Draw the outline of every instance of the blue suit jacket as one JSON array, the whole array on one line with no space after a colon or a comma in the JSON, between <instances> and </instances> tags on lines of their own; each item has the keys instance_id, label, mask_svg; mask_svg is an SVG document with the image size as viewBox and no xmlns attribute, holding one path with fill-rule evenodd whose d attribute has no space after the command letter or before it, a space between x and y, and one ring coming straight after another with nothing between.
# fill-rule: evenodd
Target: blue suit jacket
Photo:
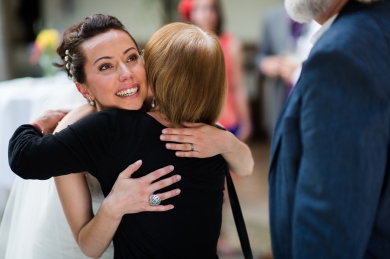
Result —
<instances>
[{"instance_id":1,"label":"blue suit jacket","mask_svg":"<svg viewBox=\"0 0 390 259\"><path fill-rule=\"evenodd\" d=\"M375 4L366 5L351 1L347 3L332 26L316 43L308 59L303 66L302 76L287 101L280 115L273 139L269 180L270 188L270 217L272 245L275 258L319 259L344 258L358 259L363 258L390 258L390 170L389 166L390 130L390 1L386 0Z\"/></svg>"}]
</instances>

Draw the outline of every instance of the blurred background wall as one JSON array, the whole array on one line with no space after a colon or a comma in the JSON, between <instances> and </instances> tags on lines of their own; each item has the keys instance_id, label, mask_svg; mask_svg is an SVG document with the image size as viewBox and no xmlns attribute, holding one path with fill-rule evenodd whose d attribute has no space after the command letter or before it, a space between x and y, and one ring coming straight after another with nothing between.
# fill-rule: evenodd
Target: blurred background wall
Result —
<instances>
[{"instance_id":1,"label":"blurred background wall","mask_svg":"<svg viewBox=\"0 0 390 259\"><path fill-rule=\"evenodd\" d=\"M177 0L117 0L113 1L95 0L42 0L43 19L46 27L64 28L93 13L106 13L111 14L119 18L136 38L141 43L145 43L155 31L165 23L178 20L177 11ZM245 43L254 43L258 41L259 37L259 22L264 10L281 2L277 0L245 0L241 1L233 0L223 0L222 3L224 7L226 24L226 29L234 33Z\"/></svg>"},{"instance_id":2,"label":"blurred background wall","mask_svg":"<svg viewBox=\"0 0 390 259\"><path fill-rule=\"evenodd\" d=\"M0 1L0 58L0 81L5 80L11 77L9 73L7 49L8 37L7 39L8 33L9 32L6 32L7 25L6 24L7 21L5 5L4 1Z\"/></svg>"},{"instance_id":3,"label":"blurred background wall","mask_svg":"<svg viewBox=\"0 0 390 259\"><path fill-rule=\"evenodd\" d=\"M177 10L178 0L117 0L111 1L92 0L0 0L0 42L1 68L7 63L6 54L11 62L7 67L8 71L1 69L0 80L26 76L40 76L39 66L31 66L28 61L29 54L27 50L28 44L34 40L34 36L43 28L53 28L62 30L90 15L96 13L104 13L113 15L119 18L125 25L137 40L141 46L145 44L152 34L163 25L169 22L178 21ZM222 0L225 13L225 28L237 35L244 45L244 49L250 51L260 39L261 21L265 10L282 2L281 0L246 0L242 1L228 0Z\"/></svg>"}]
</instances>

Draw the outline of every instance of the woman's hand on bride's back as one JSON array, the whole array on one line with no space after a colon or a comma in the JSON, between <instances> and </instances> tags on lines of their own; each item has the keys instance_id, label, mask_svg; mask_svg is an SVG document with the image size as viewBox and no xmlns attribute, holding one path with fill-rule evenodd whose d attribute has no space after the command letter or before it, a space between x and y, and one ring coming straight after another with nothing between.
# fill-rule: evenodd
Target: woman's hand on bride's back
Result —
<instances>
[{"instance_id":1,"label":"woman's hand on bride's back","mask_svg":"<svg viewBox=\"0 0 390 259\"><path fill-rule=\"evenodd\" d=\"M47 110L40 116L32 121L31 124L35 124L39 126L41 128L43 135L45 135L49 133L52 133L64 116L70 111L66 110Z\"/></svg>"},{"instance_id":2,"label":"woman's hand on bride's back","mask_svg":"<svg viewBox=\"0 0 390 259\"><path fill-rule=\"evenodd\" d=\"M110 193L103 202L108 210L107 212L115 218L120 219L123 215L147 211L156 212L167 211L174 208L173 204L152 206L149 202L150 196L159 190L180 181L181 177L178 175L174 175L168 178L157 181L156 180L168 174L174 170L173 166L167 166L150 173L149 174L139 178L130 178L133 173L139 169L142 164L141 159L128 167L119 175ZM165 200L178 195L180 192L179 188L170 191L158 194L161 200Z\"/></svg>"}]
</instances>

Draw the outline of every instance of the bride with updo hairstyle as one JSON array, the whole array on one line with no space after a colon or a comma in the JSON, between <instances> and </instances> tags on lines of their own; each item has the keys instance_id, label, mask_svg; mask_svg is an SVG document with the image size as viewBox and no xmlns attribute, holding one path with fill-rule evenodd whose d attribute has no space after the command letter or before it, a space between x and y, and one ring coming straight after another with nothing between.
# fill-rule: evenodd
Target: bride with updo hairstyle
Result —
<instances>
[{"instance_id":1,"label":"bride with updo hairstyle","mask_svg":"<svg viewBox=\"0 0 390 259\"><path fill-rule=\"evenodd\" d=\"M115 247L114 258L215 258L217 241L221 223L222 195L224 175L228 167L237 175L250 175L253 165L250 149L230 133L214 127L223 106L225 80L224 61L219 44L214 35L204 32L195 26L177 23L165 26L152 37L145 49L145 64L136 43L116 18L106 15L93 15L80 24L69 29L58 52L64 61L62 66L73 80L78 90L89 103L71 112L61 120L54 135L49 132L63 116L55 111L50 111L32 121L33 125L23 125L15 133L10 142L9 153L10 164L15 173L26 179L47 179L55 175L58 194L55 187L40 197L48 203L44 211L34 211L23 218L39 214L39 221L30 223L36 226L29 229L33 241L19 244L15 237L23 235L23 229L18 233L7 233L10 237L5 249L6 259L19 257L9 257L11 248L28 247L27 251L34 251L35 258L83 258L82 253L94 258L101 257L113 239ZM154 97L152 102L144 106L149 84ZM102 258L112 258L112 253L108 249ZM70 242L71 231L76 241ZM45 241L36 247L36 240ZM51 179L43 182L51 184L55 182ZM94 182L93 177L97 178L101 186ZM64 211L71 230L66 224ZM0 236L5 232L2 224ZM145 75L145 65L149 74ZM17 226L20 221L11 223Z\"/></svg>"}]
</instances>

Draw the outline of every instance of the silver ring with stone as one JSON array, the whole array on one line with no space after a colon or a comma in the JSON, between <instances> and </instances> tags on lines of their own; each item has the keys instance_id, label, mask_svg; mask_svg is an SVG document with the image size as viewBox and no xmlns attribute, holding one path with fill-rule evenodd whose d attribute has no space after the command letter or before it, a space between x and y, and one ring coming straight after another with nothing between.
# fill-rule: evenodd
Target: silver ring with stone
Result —
<instances>
[{"instance_id":1,"label":"silver ring with stone","mask_svg":"<svg viewBox=\"0 0 390 259\"><path fill-rule=\"evenodd\" d=\"M150 196L149 202L151 206L158 206L161 202L161 198L157 195L154 194Z\"/></svg>"},{"instance_id":2,"label":"silver ring with stone","mask_svg":"<svg viewBox=\"0 0 390 259\"><path fill-rule=\"evenodd\" d=\"M194 151L194 144L190 143L191 147L191 151Z\"/></svg>"}]
</instances>

